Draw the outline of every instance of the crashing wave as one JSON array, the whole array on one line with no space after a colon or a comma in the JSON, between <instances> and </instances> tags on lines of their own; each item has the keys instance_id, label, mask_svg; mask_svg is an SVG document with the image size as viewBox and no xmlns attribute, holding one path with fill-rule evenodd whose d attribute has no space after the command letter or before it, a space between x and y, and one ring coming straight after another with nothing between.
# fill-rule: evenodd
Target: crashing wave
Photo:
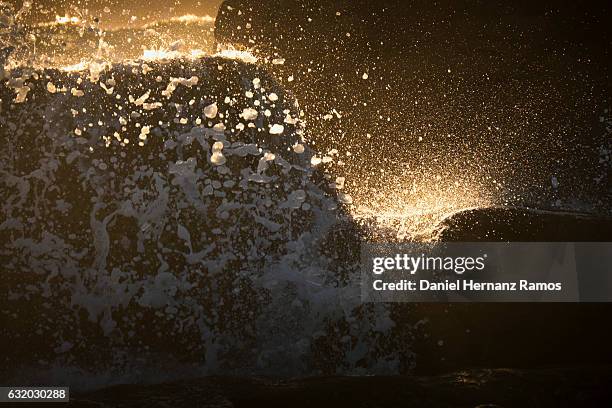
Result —
<instances>
[{"instance_id":1,"label":"crashing wave","mask_svg":"<svg viewBox=\"0 0 612 408\"><path fill-rule=\"evenodd\" d=\"M40 342L39 354L28 356L16 349L7 366L27 361L40 372L51 364L92 369L97 373L139 365L126 356L165 355L164 360L188 364L206 373L298 375L320 373L357 373L367 360L368 372L393 372L412 363L408 346L390 348L381 340L394 326L386 306L361 305L358 281L358 241L344 242L338 238L350 223L328 185L330 177L312 167L311 152L302 136L302 115L296 101L261 67L233 59L209 57L158 61L137 61L75 72L56 70L14 70L12 78L0 87L2 140L0 151L0 191L4 199L0 221L0 261L3 277L0 296L7 319L5 328L24 343ZM27 325L22 324L24 309L29 317Z\"/></svg>"}]
</instances>

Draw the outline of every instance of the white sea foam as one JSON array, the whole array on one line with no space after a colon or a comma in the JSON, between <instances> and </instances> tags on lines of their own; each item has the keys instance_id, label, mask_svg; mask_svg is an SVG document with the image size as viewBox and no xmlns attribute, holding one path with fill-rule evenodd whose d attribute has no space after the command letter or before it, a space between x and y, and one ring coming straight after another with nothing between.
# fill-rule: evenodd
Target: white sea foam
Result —
<instances>
[{"instance_id":1,"label":"white sea foam","mask_svg":"<svg viewBox=\"0 0 612 408\"><path fill-rule=\"evenodd\" d=\"M194 335L199 374L243 374L306 375L315 373L312 362L317 359L316 338L330 336L328 322L347 321L351 346L343 350L339 372L360 373L359 360L379 361L379 372L393 373L398 364L396 355L385 355L384 363L376 359L383 354L371 336L372 329L383 334L393 326L385 306L373 306L369 317L357 317L362 308L356 269L340 283L331 258L318 254L320 241L326 238L340 218L334 199L311 180L310 149L300 135L299 111L272 89L277 85L268 78L248 76L252 68L245 64L241 84L264 85L276 107L269 106L270 116L260 115L254 100L234 108L238 118L229 117L218 103L198 107L196 96L211 73L202 72L155 79L155 63L143 74L144 61L115 65L100 73L99 84L81 80L83 74L64 72L73 84L63 92L58 84L67 82L64 76L39 79L45 97L34 102L24 97L24 114L35 105L46 112L52 148L43 143L31 147L49 153L31 175L13 175L3 182L11 208L1 228L13 230L25 225L29 205L49 213L48 220L64 220L70 207L85 215L85 223L73 231L49 224L47 234L38 237L32 231L2 250L22 253L24 265L44 276L56 276L50 285L45 278L35 283L29 294L68 293L70 297L52 299L55 308L65 308L69 322L84 312L90 325L101 331L116 353L99 368L73 366L68 357L83 352L76 346L87 338L69 327L54 327L55 337L47 339L57 353L47 374L84 387L107 385L112 377L132 380L140 377L141 366L121 347L139 336L143 313L150 313L158 320L176 322L175 330ZM228 302L233 303L233 312L252 328L256 338L247 337L220 313ZM34 201L28 199L38 182L65 191L67 198L57 203L44 193ZM241 119L253 125L241 129L259 137L260 128L266 135L260 143L242 142L233 133ZM78 174L78 183L55 177L60 161ZM160 84L129 93L126 84L110 77ZM266 139L287 143L284 151L266 145ZM197 145L202 154L183 157L184 151ZM222 278L235 275L229 290L221 287ZM112 109L99 113L100 101L111 101ZM235 104L227 95L215 95L216 100ZM283 125L264 121L290 117ZM164 120L147 120L151 114L163 115ZM75 193L85 185L90 196ZM250 350L246 360L235 350ZM143 152L159 143L154 155ZM15 90L25 87L26 80L15 83ZM183 375L187 370L177 368L172 375ZM13 289L17 301L22 294L19 288ZM116 229L124 223L135 230ZM11 123L16 130L25 123ZM305 222L305 227L298 227L297 220ZM98 138L105 143L91 145ZM340 200L349 203L348 194Z\"/></svg>"}]
</instances>

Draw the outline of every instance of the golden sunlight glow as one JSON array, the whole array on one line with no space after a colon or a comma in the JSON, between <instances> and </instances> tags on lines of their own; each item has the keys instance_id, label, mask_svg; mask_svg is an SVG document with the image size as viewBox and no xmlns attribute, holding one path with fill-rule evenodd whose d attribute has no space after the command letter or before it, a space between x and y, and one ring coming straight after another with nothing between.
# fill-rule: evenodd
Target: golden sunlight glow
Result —
<instances>
[{"instance_id":1,"label":"golden sunlight glow","mask_svg":"<svg viewBox=\"0 0 612 408\"><path fill-rule=\"evenodd\" d=\"M89 68L89 62L83 61L79 62L79 63L71 65L61 66L59 69L66 72L78 72L86 70Z\"/></svg>"},{"instance_id":2,"label":"golden sunlight glow","mask_svg":"<svg viewBox=\"0 0 612 408\"><path fill-rule=\"evenodd\" d=\"M200 49L192 49L187 52L167 50L163 49L147 49L143 51L142 59L147 60L167 60L179 58L186 58L195 59L204 57L208 54L204 51Z\"/></svg>"},{"instance_id":3,"label":"golden sunlight glow","mask_svg":"<svg viewBox=\"0 0 612 408\"><path fill-rule=\"evenodd\" d=\"M208 24L212 25L215 21L215 18L209 15L199 16L192 14L185 15L174 17L167 19L158 20L144 25L143 28L152 28L161 23L168 22L188 24Z\"/></svg>"},{"instance_id":4,"label":"golden sunlight glow","mask_svg":"<svg viewBox=\"0 0 612 408\"><path fill-rule=\"evenodd\" d=\"M56 24L77 24L81 21L78 17L72 16L62 16L56 15L55 20Z\"/></svg>"},{"instance_id":5,"label":"golden sunlight glow","mask_svg":"<svg viewBox=\"0 0 612 408\"><path fill-rule=\"evenodd\" d=\"M185 23L211 23L215 22L215 18L208 15L204 16L198 16L191 14L187 14L189 15L185 15L177 17L174 17L170 20L173 21Z\"/></svg>"},{"instance_id":6,"label":"golden sunlight glow","mask_svg":"<svg viewBox=\"0 0 612 408\"><path fill-rule=\"evenodd\" d=\"M392 233L397 241L436 241L439 231L440 223L450 216L465 210L491 206L492 198L482 196L483 189L470 183L461 184L453 181L436 180L435 183L425 182L421 185L415 184L407 185L398 176L397 180L373 188L365 189L357 187L357 191L349 191L354 200L353 215L357 220L366 223L374 223L377 230L381 230L381 237L371 237L389 239L388 233Z\"/></svg>"},{"instance_id":7,"label":"golden sunlight glow","mask_svg":"<svg viewBox=\"0 0 612 408\"><path fill-rule=\"evenodd\" d=\"M218 52L213 56L220 57L230 59L239 60L243 62L254 64L258 62L259 58L253 54L251 50L245 49L239 49L234 46L230 44L224 44L218 46Z\"/></svg>"}]
</instances>

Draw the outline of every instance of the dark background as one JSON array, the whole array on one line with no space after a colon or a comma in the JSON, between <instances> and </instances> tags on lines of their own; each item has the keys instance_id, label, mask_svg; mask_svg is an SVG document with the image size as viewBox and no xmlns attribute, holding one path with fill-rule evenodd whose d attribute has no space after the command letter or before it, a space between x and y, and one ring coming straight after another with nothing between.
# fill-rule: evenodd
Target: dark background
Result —
<instances>
[{"instance_id":1,"label":"dark background","mask_svg":"<svg viewBox=\"0 0 612 408\"><path fill-rule=\"evenodd\" d=\"M75 7L83 13L86 9L91 16L100 18L104 27L116 27L130 25L138 25L158 19L191 14L202 16L208 15L215 16L221 0L163 0L152 2L137 0L111 0L107 1L99 0L45 0L33 2L32 12L27 19L32 22L41 22L54 21L56 15L63 16L67 15L71 16L75 15ZM137 16L138 20L130 22L131 16ZM17 1L13 3L19 7L23 2ZM111 10L107 13L103 10L107 7Z\"/></svg>"},{"instance_id":2,"label":"dark background","mask_svg":"<svg viewBox=\"0 0 612 408\"><path fill-rule=\"evenodd\" d=\"M398 189L382 188L392 178L410 185L412 181L433 190L457 182L460 186L456 195L477 190L496 204L554 207L577 211L577 200L610 214L610 167L602 168L598 150L610 141L600 120L611 104L612 10L611 2L533 1L454 1L274 0L268 1L228 0L220 10L216 31L217 41L244 45L266 55L279 55L287 60L283 66L273 67L282 80L293 74L295 81L283 83L294 92L307 114L309 137L322 152L337 147L341 153L350 152L351 157L343 157L347 182L358 185L364 199L386 193L398 195ZM339 119L321 119L335 108L343 116ZM558 190L550 186L553 175L560 181ZM364 72L370 76L365 82L362 78Z\"/></svg>"},{"instance_id":3,"label":"dark background","mask_svg":"<svg viewBox=\"0 0 612 408\"><path fill-rule=\"evenodd\" d=\"M249 47L262 54L286 57L285 65L273 68L281 79L294 74L295 80L284 84L296 94L307 115L309 137L322 152L334 147L354 153L342 171L362 187L388 185L390 173L421 180L431 171L450 174L453 180L477 183L494 192L490 181L495 178L503 187L495 194L500 210L476 209L447 221L450 227L443 236L443 240L479 241L592 241L612 239L608 215L612 207L609 167L601 167L597 150L600 144L610 143L599 120L611 103L612 3L605 1L580 2L566 1L407 1L227 0L221 8L217 23L216 40ZM607 320L612 310L609 304L394 305L395 322L411 324L425 317L430 323L416 342L417 372L432 373L467 367L528 367L612 364L612 330ZM556 210L553 201L562 199L568 212L580 211L570 203L583 199L595 207L591 219L510 210L515 204ZM333 108L343 113L342 120L327 122L320 118ZM553 191L549 183L553 174L563 181L559 191ZM603 175L603 182L592 182L597 174ZM364 71L369 74L369 81L360 79ZM376 193L364 198L376 201ZM428 143L418 144L418 136Z\"/></svg>"},{"instance_id":4,"label":"dark background","mask_svg":"<svg viewBox=\"0 0 612 408\"><path fill-rule=\"evenodd\" d=\"M298 97L307 115L310 139L322 150L334 148L355 153L343 172L363 186L385 184L379 170L417 178L431 170L490 187L492 178L505 186L498 197L500 205L530 204L548 208L557 198L588 200L600 213L611 213L609 169L600 167L597 149L603 141L599 116L611 105L612 5L609 1L574 2L570 1L349 1L229 0L235 11L224 9L217 23L217 41L253 46L264 55L280 55L288 62L275 68L280 79L295 74L294 83L284 82ZM400 305L394 310L396 321L411 324L425 317L431 322L415 344L418 372L437 372L466 367L525 367L612 364L612 330L609 323L610 305L604 304L472 305ZM79 10L89 9L90 15L102 14L102 23L113 27L182 14L214 15L218 2L193 1L148 3L136 0L118 2L80 1ZM609 239L609 224L590 221L586 229L579 222L540 217L535 225L530 221L513 230L512 240L542 240L562 236L566 240ZM525 218L503 213L491 221L480 213L447 234L465 240L509 240L506 228ZM36 2L30 21L51 21L56 15L72 14L71 1ZM343 113L343 120L328 123L319 119L333 108ZM557 175L562 183L561 191L550 191L550 175ZM593 184L593 177L604 173L603 183ZM484 234L483 219L489 227L496 234ZM243 29L248 21L254 27L248 33ZM370 81L361 80L362 73L369 73ZM128 23L131 15L140 17L136 22ZM428 142L420 146L419 136ZM102 13L108 5L112 13Z\"/></svg>"}]
</instances>

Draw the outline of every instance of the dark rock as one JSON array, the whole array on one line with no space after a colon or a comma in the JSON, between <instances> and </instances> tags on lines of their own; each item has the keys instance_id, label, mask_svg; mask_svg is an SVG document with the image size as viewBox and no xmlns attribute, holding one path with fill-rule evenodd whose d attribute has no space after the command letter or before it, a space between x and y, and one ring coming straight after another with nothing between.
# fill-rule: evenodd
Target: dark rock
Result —
<instances>
[{"instance_id":1,"label":"dark rock","mask_svg":"<svg viewBox=\"0 0 612 408\"><path fill-rule=\"evenodd\" d=\"M509 208L499 207L468 210L462 211L447 218L440 225L438 238L443 241L475 242L486 241L545 242L607 242L612 241L612 218L590 214L540 210L524 208Z\"/></svg>"},{"instance_id":2,"label":"dark rock","mask_svg":"<svg viewBox=\"0 0 612 408\"><path fill-rule=\"evenodd\" d=\"M247 378L211 378L149 386L120 386L88 393L76 393L69 407L94 407L103 404L108 407L158 407L170 405L174 407L211 406L256 407L310 407L314 406L337 407L389 407L408 406L431 407L543 407L606 406L612 402L612 395L608 385L612 378L610 368L600 367L567 368L529 370L465 370L446 375L427 377L326 377L280 381L271 379Z\"/></svg>"}]
</instances>

